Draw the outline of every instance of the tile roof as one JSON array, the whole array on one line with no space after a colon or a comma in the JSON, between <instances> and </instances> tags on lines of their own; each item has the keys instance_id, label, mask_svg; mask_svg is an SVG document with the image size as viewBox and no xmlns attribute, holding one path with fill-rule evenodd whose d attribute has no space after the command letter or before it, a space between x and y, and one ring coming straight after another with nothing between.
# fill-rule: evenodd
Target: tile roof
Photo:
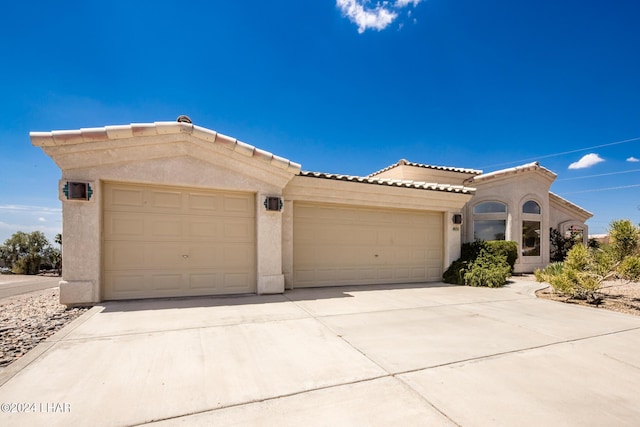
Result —
<instances>
[{"instance_id":1,"label":"tile roof","mask_svg":"<svg viewBox=\"0 0 640 427\"><path fill-rule=\"evenodd\" d=\"M584 215L584 216L593 217L593 213L590 212L571 202L552 192L549 192L549 196L550 200L555 202L559 204L563 204L571 209L578 211Z\"/></svg>"},{"instance_id":2,"label":"tile roof","mask_svg":"<svg viewBox=\"0 0 640 427\"><path fill-rule=\"evenodd\" d=\"M477 176L469 178L464 181L465 184L484 181L496 178L501 177L507 176L529 171L540 171L552 179L556 179L557 175L548 169L539 165L539 162L534 162L514 167L491 172L487 173Z\"/></svg>"},{"instance_id":3,"label":"tile roof","mask_svg":"<svg viewBox=\"0 0 640 427\"><path fill-rule=\"evenodd\" d=\"M370 177L374 176L392 169L399 166L404 165L423 168L439 170L444 171L456 172L468 174L473 174L477 175L482 174L481 170L451 167L430 165L412 162L410 162L404 159L401 159L396 163L368 175Z\"/></svg>"},{"instance_id":4,"label":"tile roof","mask_svg":"<svg viewBox=\"0 0 640 427\"><path fill-rule=\"evenodd\" d=\"M187 134L199 139L231 150L245 156L259 159L281 169L296 173L300 171L301 165L230 137L208 129L190 123L180 122L155 122L153 123L136 123L128 125L120 125L95 128L82 128L78 130L67 130L47 132L30 132L30 137L33 145L43 147L59 146L81 144L102 141L124 139L138 137L149 137L176 134Z\"/></svg>"},{"instance_id":5,"label":"tile roof","mask_svg":"<svg viewBox=\"0 0 640 427\"><path fill-rule=\"evenodd\" d=\"M440 184L434 183L418 182L409 180L405 180L384 178L365 177L346 175L315 172L301 171L298 176L325 179L336 180L367 184L382 185L434 191L440 191L464 194L474 194L476 188L467 187L459 185Z\"/></svg>"}]
</instances>

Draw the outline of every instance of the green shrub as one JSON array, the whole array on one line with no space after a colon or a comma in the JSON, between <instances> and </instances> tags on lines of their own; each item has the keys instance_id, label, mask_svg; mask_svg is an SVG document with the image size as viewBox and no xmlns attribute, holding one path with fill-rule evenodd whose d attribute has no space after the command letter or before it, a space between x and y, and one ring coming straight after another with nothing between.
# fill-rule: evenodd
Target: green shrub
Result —
<instances>
[{"instance_id":1,"label":"green shrub","mask_svg":"<svg viewBox=\"0 0 640 427\"><path fill-rule=\"evenodd\" d=\"M579 244L570 248L565 263L552 263L546 268L535 272L537 280L549 283L556 293L572 298L585 300L591 303L599 302L597 294L603 281L611 277L614 264L611 255L605 251L594 249L590 249L583 245Z\"/></svg>"},{"instance_id":2,"label":"green shrub","mask_svg":"<svg viewBox=\"0 0 640 427\"><path fill-rule=\"evenodd\" d=\"M464 274L464 284L470 286L501 287L505 285L511 272L511 268L508 263L506 256L500 254L496 254L483 250L475 260L470 262Z\"/></svg>"},{"instance_id":3,"label":"green shrub","mask_svg":"<svg viewBox=\"0 0 640 427\"><path fill-rule=\"evenodd\" d=\"M469 277L469 281L475 283L501 283L499 286L506 284L506 278L503 280L499 279L503 276L501 268L502 261L505 262L509 270L506 277L510 276L518 254L517 243L509 241L475 241L475 242L463 244L461 248L461 257L452 263L450 267L443 273L443 282L461 285L468 284L465 276L475 268L475 271ZM490 263L494 262L497 269L495 273ZM483 260L479 263L476 261L482 256ZM487 284L479 285L474 283L474 286L488 286Z\"/></svg>"},{"instance_id":4,"label":"green shrub","mask_svg":"<svg viewBox=\"0 0 640 427\"><path fill-rule=\"evenodd\" d=\"M636 255L626 257L619 266L618 271L621 277L626 280L633 281L640 281L640 256Z\"/></svg>"},{"instance_id":5,"label":"green shrub","mask_svg":"<svg viewBox=\"0 0 640 427\"><path fill-rule=\"evenodd\" d=\"M487 249L486 241L479 240L469 243L463 243L461 247L461 253L460 260L467 261L475 260L479 256L481 251Z\"/></svg>"},{"instance_id":6,"label":"green shrub","mask_svg":"<svg viewBox=\"0 0 640 427\"><path fill-rule=\"evenodd\" d=\"M444 272L443 277L443 282L453 284L464 285L464 275L466 272L469 262L459 259L452 263L450 267Z\"/></svg>"},{"instance_id":7,"label":"green shrub","mask_svg":"<svg viewBox=\"0 0 640 427\"><path fill-rule=\"evenodd\" d=\"M625 257L637 254L640 246L640 229L627 219L612 221L609 227L608 233L611 240L610 246L614 253L615 259L618 261L622 261Z\"/></svg>"},{"instance_id":8,"label":"green shrub","mask_svg":"<svg viewBox=\"0 0 640 427\"><path fill-rule=\"evenodd\" d=\"M492 254L505 256L511 271L513 271L516 261L518 257L518 246L516 242L512 241L505 241L496 240L485 242L487 251Z\"/></svg>"},{"instance_id":9,"label":"green shrub","mask_svg":"<svg viewBox=\"0 0 640 427\"><path fill-rule=\"evenodd\" d=\"M553 262L543 269L536 269L534 273L537 282L549 282L548 278L562 274L564 267L564 262Z\"/></svg>"}]
</instances>

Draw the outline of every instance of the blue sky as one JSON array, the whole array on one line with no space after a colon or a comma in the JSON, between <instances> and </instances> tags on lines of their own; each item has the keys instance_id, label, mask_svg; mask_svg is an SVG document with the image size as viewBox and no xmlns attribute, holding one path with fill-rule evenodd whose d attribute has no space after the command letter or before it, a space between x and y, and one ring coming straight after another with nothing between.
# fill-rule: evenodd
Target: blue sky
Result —
<instances>
[{"instance_id":1,"label":"blue sky","mask_svg":"<svg viewBox=\"0 0 640 427\"><path fill-rule=\"evenodd\" d=\"M640 4L637 0L516 2L509 0L397 0L378 3L359 0L201 1L82 1L73 2L28 1L4 3L0 21L2 52L0 77L0 243L16 231L42 230L51 238L61 230L60 203L57 198L58 167L39 148L31 146L28 132L171 120L186 113L196 124L220 132L302 164L304 170L365 175L404 158L414 162L479 169L488 172L536 160L559 175L551 190L594 213L590 232L603 233L612 219L627 218L640 223L640 161L640 89L640 25Z\"/></svg>"}]
</instances>

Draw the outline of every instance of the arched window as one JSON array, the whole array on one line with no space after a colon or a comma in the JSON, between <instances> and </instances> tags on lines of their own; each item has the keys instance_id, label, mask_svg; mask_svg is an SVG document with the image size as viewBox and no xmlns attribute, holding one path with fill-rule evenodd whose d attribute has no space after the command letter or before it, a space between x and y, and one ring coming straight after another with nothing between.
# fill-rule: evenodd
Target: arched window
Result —
<instances>
[{"instance_id":1,"label":"arched window","mask_svg":"<svg viewBox=\"0 0 640 427\"><path fill-rule=\"evenodd\" d=\"M473 207L474 219L474 240L505 240L506 234L507 207L504 203L493 201L489 201L481 203Z\"/></svg>"},{"instance_id":2,"label":"arched window","mask_svg":"<svg viewBox=\"0 0 640 427\"><path fill-rule=\"evenodd\" d=\"M527 200L522 207L522 256L540 256L541 240L541 209L539 204L533 200Z\"/></svg>"},{"instance_id":3,"label":"arched window","mask_svg":"<svg viewBox=\"0 0 640 427\"><path fill-rule=\"evenodd\" d=\"M507 213L507 208L504 203L496 202L484 202L475 206L473 210L475 215L476 214L501 213Z\"/></svg>"},{"instance_id":4,"label":"arched window","mask_svg":"<svg viewBox=\"0 0 640 427\"><path fill-rule=\"evenodd\" d=\"M529 200L524 204L522 209L522 213L527 214L540 214L541 212L540 205L536 202L532 200Z\"/></svg>"}]
</instances>

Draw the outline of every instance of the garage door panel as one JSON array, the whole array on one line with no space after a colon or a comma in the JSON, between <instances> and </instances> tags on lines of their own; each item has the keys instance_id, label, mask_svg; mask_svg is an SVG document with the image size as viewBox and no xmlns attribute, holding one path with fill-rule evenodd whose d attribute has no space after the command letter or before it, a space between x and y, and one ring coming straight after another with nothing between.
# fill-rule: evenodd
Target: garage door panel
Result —
<instances>
[{"instance_id":1,"label":"garage door panel","mask_svg":"<svg viewBox=\"0 0 640 427\"><path fill-rule=\"evenodd\" d=\"M196 291L199 290L215 289L219 284L221 280L221 273L193 273L188 275L189 289Z\"/></svg>"},{"instance_id":2,"label":"garage door panel","mask_svg":"<svg viewBox=\"0 0 640 427\"><path fill-rule=\"evenodd\" d=\"M246 215L248 211L249 212L253 210L252 208L253 200L246 197L242 197L226 195L223 200L224 211L228 213L235 214L242 214Z\"/></svg>"},{"instance_id":3,"label":"garage door panel","mask_svg":"<svg viewBox=\"0 0 640 427\"><path fill-rule=\"evenodd\" d=\"M427 263L428 261L427 251L425 250L413 250L411 253L410 258L409 258L411 263ZM434 251L429 251L432 252Z\"/></svg>"},{"instance_id":4,"label":"garage door panel","mask_svg":"<svg viewBox=\"0 0 640 427\"><path fill-rule=\"evenodd\" d=\"M411 271L409 268L396 268L394 271L394 277L395 279L404 281L412 278Z\"/></svg>"},{"instance_id":5,"label":"garage door panel","mask_svg":"<svg viewBox=\"0 0 640 427\"><path fill-rule=\"evenodd\" d=\"M378 278L382 281L389 281L393 279L394 279L394 273L393 269L387 268L380 268L382 269L378 269Z\"/></svg>"},{"instance_id":6,"label":"garage door panel","mask_svg":"<svg viewBox=\"0 0 640 427\"><path fill-rule=\"evenodd\" d=\"M107 183L104 187L103 266L103 292L105 299L116 299L256 292L256 280L255 195L248 193L235 193L140 185Z\"/></svg>"},{"instance_id":7,"label":"garage door panel","mask_svg":"<svg viewBox=\"0 0 640 427\"><path fill-rule=\"evenodd\" d=\"M127 210L130 209L139 209L144 206L144 190L140 189L122 188L109 188L105 193L105 202L113 209Z\"/></svg>"},{"instance_id":8,"label":"garage door panel","mask_svg":"<svg viewBox=\"0 0 640 427\"><path fill-rule=\"evenodd\" d=\"M183 193L180 191L168 191L150 190L149 192L150 196L149 201L149 208L155 211L159 208L162 209L169 209L172 211L179 211L182 209L183 201Z\"/></svg>"},{"instance_id":9,"label":"garage door panel","mask_svg":"<svg viewBox=\"0 0 640 427\"><path fill-rule=\"evenodd\" d=\"M336 271L335 269L317 269L316 272L314 279L318 282L321 283L330 282L328 283L335 281Z\"/></svg>"},{"instance_id":10,"label":"garage door panel","mask_svg":"<svg viewBox=\"0 0 640 427\"><path fill-rule=\"evenodd\" d=\"M242 272L234 273L230 272L226 272L224 275L224 288L227 290L242 290L246 288L251 280L251 276L249 274Z\"/></svg>"},{"instance_id":11,"label":"garage door panel","mask_svg":"<svg viewBox=\"0 0 640 427\"><path fill-rule=\"evenodd\" d=\"M105 212L104 217L104 234L105 240L176 240L182 239L184 232L183 218L179 216L173 217L162 215L146 213L118 212Z\"/></svg>"},{"instance_id":12,"label":"garage door panel","mask_svg":"<svg viewBox=\"0 0 640 427\"><path fill-rule=\"evenodd\" d=\"M179 291L181 288L182 274L161 273L157 274L150 274L151 286L152 291L166 291L164 292L173 291Z\"/></svg>"},{"instance_id":13,"label":"garage door panel","mask_svg":"<svg viewBox=\"0 0 640 427\"><path fill-rule=\"evenodd\" d=\"M358 208L335 205L320 205L297 203L294 207L294 287L343 285L373 283L397 283L441 280L441 268L443 256L443 233L442 213L387 209Z\"/></svg>"},{"instance_id":14,"label":"garage door panel","mask_svg":"<svg viewBox=\"0 0 640 427\"><path fill-rule=\"evenodd\" d=\"M359 277L360 279L369 280L373 280L378 278L378 275L376 269L370 268L366 269L360 269L359 273Z\"/></svg>"},{"instance_id":15,"label":"garage door panel","mask_svg":"<svg viewBox=\"0 0 640 427\"><path fill-rule=\"evenodd\" d=\"M117 236L124 237L134 236L133 238L138 238L136 236L144 236L144 216L126 216L128 217L115 216L110 213L105 213L104 218L104 227L105 237L113 237Z\"/></svg>"},{"instance_id":16,"label":"garage door panel","mask_svg":"<svg viewBox=\"0 0 640 427\"><path fill-rule=\"evenodd\" d=\"M110 282L114 291L128 296L144 293L148 291L147 281L144 274L115 274L105 273L105 280Z\"/></svg>"},{"instance_id":17,"label":"garage door panel","mask_svg":"<svg viewBox=\"0 0 640 427\"><path fill-rule=\"evenodd\" d=\"M103 251L104 255L104 263L105 269L111 270L116 265L122 268L135 268L138 266L147 264L145 257L144 247L140 245L130 244L120 244L110 242L105 243Z\"/></svg>"},{"instance_id":18,"label":"garage door panel","mask_svg":"<svg viewBox=\"0 0 640 427\"><path fill-rule=\"evenodd\" d=\"M245 221L238 219L232 219L225 222L224 233L224 237L226 241L233 242L238 242L250 240L254 239L255 232L255 228L253 224L249 224Z\"/></svg>"},{"instance_id":19,"label":"garage door panel","mask_svg":"<svg viewBox=\"0 0 640 427\"><path fill-rule=\"evenodd\" d=\"M186 260L182 255L186 255L183 248L174 244L156 244L151 247L149 245L137 244L142 248L139 250L146 252L146 257L147 262L143 265L138 266L139 269L183 269Z\"/></svg>"},{"instance_id":20,"label":"garage door panel","mask_svg":"<svg viewBox=\"0 0 640 427\"><path fill-rule=\"evenodd\" d=\"M148 237L163 240L169 238L173 240L180 240L183 234L183 222L182 218L151 217L147 221L149 229L144 231Z\"/></svg>"},{"instance_id":21,"label":"garage door panel","mask_svg":"<svg viewBox=\"0 0 640 427\"><path fill-rule=\"evenodd\" d=\"M313 269L305 269L301 268L296 270L295 275L297 285L306 284L311 284L316 282L315 277L317 272Z\"/></svg>"},{"instance_id":22,"label":"garage door panel","mask_svg":"<svg viewBox=\"0 0 640 427\"><path fill-rule=\"evenodd\" d=\"M187 201L189 210L197 211L206 214L210 214L214 212L218 212L222 210L221 206L222 202L221 197L217 195L213 194L195 193L192 192L188 194L188 199Z\"/></svg>"},{"instance_id":23,"label":"garage door panel","mask_svg":"<svg viewBox=\"0 0 640 427\"><path fill-rule=\"evenodd\" d=\"M440 251L434 250L429 250L427 256L429 261L430 260L435 261L441 253Z\"/></svg>"},{"instance_id":24,"label":"garage door panel","mask_svg":"<svg viewBox=\"0 0 640 427\"><path fill-rule=\"evenodd\" d=\"M426 267L422 267L420 268L415 268L411 269L411 277L415 279L420 279L420 280L425 277L427 277L427 269Z\"/></svg>"},{"instance_id":25,"label":"garage door panel","mask_svg":"<svg viewBox=\"0 0 640 427\"><path fill-rule=\"evenodd\" d=\"M188 265L189 270L198 269L216 269L216 270L226 267L222 260L224 256L224 250L221 248L202 245L190 245L185 251L186 258L184 260Z\"/></svg>"},{"instance_id":26,"label":"garage door panel","mask_svg":"<svg viewBox=\"0 0 640 427\"><path fill-rule=\"evenodd\" d=\"M388 230L378 230L377 233L377 242L381 243L382 244L392 244L394 241L394 233Z\"/></svg>"},{"instance_id":27,"label":"garage door panel","mask_svg":"<svg viewBox=\"0 0 640 427\"><path fill-rule=\"evenodd\" d=\"M191 220L187 219L186 221L185 228L187 232L186 238L190 240L206 240L215 238L219 238L222 234L222 225L215 221L209 218L192 218Z\"/></svg>"},{"instance_id":28,"label":"garage door panel","mask_svg":"<svg viewBox=\"0 0 640 427\"><path fill-rule=\"evenodd\" d=\"M230 268L238 268L244 265L246 265L249 260L253 260L255 256L253 248L249 248L243 245L229 245L225 248L224 252L220 258L224 260L224 265Z\"/></svg>"}]
</instances>

